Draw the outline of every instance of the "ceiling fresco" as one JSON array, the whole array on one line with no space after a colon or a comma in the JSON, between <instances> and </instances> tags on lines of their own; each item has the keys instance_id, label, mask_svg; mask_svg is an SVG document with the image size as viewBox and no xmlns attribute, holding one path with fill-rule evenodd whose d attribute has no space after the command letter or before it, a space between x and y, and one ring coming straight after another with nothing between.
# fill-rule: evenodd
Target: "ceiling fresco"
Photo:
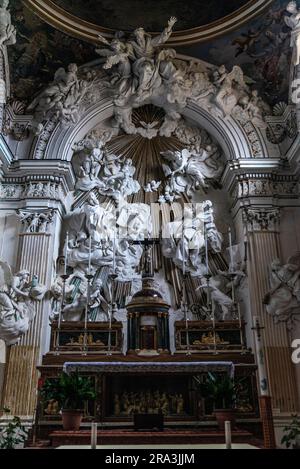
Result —
<instances>
[{"instance_id":1,"label":"ceiling fresco","mask_svg":"<svg viewBox=\"0 0 300 469\"><path fill-rule=\"evenodd\" d=\"M261 93L266 101L273 105L279 101L287 101L288 97L290 60L291 62L290 31L284 21L284 16L287 15L286 8L287 0L276 0L266 13L248 23L241 28L221 38L216 39L210 43L192 45L187 48L177 48L178 52L198 57L211 63L219 65L224 63L229 70L235 65L239 65L247 76L254 82L255 86Z\"/></svg>"},{"instance_id":2,"label":"ceiling fresco","mask_svg":"<svg viewBox=\"0 0 300 469\"><path fill-rule=\"evenodd\" d=\"M186 0L183 2L179 0L128 0L124 1L116 0L51 0L56 4L76 16L84 20L97 24L106 28L121 30L130 30L134 29L142 24L148 31L160 31L165 25L171 15L178 17L178 22L175 26L175 30L183 30L205 25L220 19L234 12L249 3L249 0L232 0L228 1L212 0Z\"/></svg>"},{"instance_id":3,"label":"ceiling fresco","mask_svg":"<svg viewBox=\"0 0 300 469\"><path fill-rule=\"evenodd\" d=\"M224 63L229 70L234 65L240 65L245 73L266 100L272 105L280 101L287 101L290 57L290 32L285 25L283 18L285 14L286 0L276 0L265 12L229 34L202 43L176 48L177 52L204 60L217 65ZM11 67L12 90L14 98L24 101L29 102L39 90L52 80L55 71L60 67L75 62L81 65L97 58L94 49L95 45L77 39L62 32L47 24L38 17L19 0L12 0L11 5L13 20L18 32L17 44L9 48L9 56ZM145 21L140 20L140 24L144 25Z\"/></svg>"}]
</instances>

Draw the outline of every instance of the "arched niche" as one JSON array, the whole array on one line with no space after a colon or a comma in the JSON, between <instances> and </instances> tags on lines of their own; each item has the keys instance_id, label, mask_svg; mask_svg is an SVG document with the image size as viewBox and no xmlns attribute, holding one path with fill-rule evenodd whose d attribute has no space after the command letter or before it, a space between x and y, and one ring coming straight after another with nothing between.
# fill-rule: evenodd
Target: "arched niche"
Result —
<instances>
[{"instance_id":1,"label":"arched niche","mask_svg":"<svg viewBox=\"0 0 300 469\"><path fill-rule=\"evenodd\" d=\"M43 135L36 139L33 145L31 157L39 159L56 159L70 161L72 157L74 144L82 139L97 126L106 120L113 117L114 111L114 107L113 103L110 99L104 98L88 108L77 125L68 128L64 128L59 124L51 129L51 122L45 123L45 129L47 136L47 141ZM266 157L267 150L262 137L253 126L251 127L252 137L250 141L246 132L239 123L229 116L223 119L217 118L194 102L192 100L185 109L182 114L184 118L190 121L195 125L206 130L219 144L223 150L227 160L234 160L244 158L254 158L252 143L253 145L253 135L261 150L261 156Z\"/></svg>"}]
</instances>

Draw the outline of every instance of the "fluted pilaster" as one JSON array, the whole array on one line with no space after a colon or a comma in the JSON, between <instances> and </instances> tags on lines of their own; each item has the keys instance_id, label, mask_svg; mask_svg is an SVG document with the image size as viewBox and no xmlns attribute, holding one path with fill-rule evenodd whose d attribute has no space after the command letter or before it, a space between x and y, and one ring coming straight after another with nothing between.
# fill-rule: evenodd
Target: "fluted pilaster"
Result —
<instances>
[{"instance_id":1,"label":"fluted pilaster","mask_svg":"<svg viewBox=\"0 0 300 469\"><path fill-rule=\"evenodd\" d=\"M269 280L269 267L272 261L276 258L280 258L279 227L279 213L278 209L260 209L245 210L244 217L244 222L247 230L248 248L248 262L249 284L252 317L258 316L261 323L265 328L262 332L265 349L265 353L270 391L274 408L278 408L282 412L291 412L297 410L298 406L298 402L294 368L291 359L291 344L285 324L275 324L272 317L267 314L263 302L263 298L270 289Z\"/></svg>"},{"instance_id":2,"label":"fluted pilaster","mask_svg":"<svg viewBox=\"0 0 300 469\"><path fill-rule=\"evenodd\" d=\"M33 416L36 404L36 394L38 379L37 365L39 364L43 347L50 333L48 329L50 306L47 297L41 301L34 304L35 316L27 333L22 337L19 345L15 345L10 347L6 369L6 372L2 404L11 409L12 415L27 416ZM32 274L37 275L39 283L50 286L51 276L53 261L53 251L54 231L46 229L42 232L31 232L25 226L25 232L19 235L17 270L27 270ZM49 223L53 221L51 216Z\"/></svg>"}]
</instances>

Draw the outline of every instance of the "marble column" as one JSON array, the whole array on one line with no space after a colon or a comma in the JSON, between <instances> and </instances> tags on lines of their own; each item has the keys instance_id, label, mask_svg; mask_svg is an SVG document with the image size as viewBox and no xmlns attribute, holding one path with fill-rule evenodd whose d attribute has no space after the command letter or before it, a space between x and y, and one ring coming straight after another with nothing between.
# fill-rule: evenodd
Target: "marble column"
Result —
<instances>
[{"instance_id":1,"label":"marble column","mask_svg":"<svg viewBox=\"0 0 300 469\"><path fill-rule=\"evenodd\" d=\"M9 347L2 403L11 410L11 414L26 417L33 416L35 411L37 386L39 374L37 368L50 338L49 316L50 310L50 302L47 296L43 300L35 304L35 316L28 331L21 339L20 344ZM53 270L55 233L55 226L58 216L53 210L43 210L43 212L35 210L34 213L40 213L49 217L49 222L41 231L38 227L32 232L25 222L23 232L19 234L17 271L25 269L31 273L37 275L39 283L43 284L50 288Z\"/></svg>"},{"instance_id":2,"label":"marble column","mask_svg":"<svg viewBox=\"0 0 300 469\"><path fill-rule=\"evenodd\" d=\"M273 407L281 412L295 412L298 408L298 403L295 372L291 359L291 344L285 324L275 324L272 317L267 314L263 300L266 293L270 290L269 279L269 267L274 258L280 258L279 226L280 212L278 208L246 208L243 213L248 245L248 265L249 287L252 317L258 317L260 324L265 327L262 333L268 378Z\"/></svg>"}]
</instances>

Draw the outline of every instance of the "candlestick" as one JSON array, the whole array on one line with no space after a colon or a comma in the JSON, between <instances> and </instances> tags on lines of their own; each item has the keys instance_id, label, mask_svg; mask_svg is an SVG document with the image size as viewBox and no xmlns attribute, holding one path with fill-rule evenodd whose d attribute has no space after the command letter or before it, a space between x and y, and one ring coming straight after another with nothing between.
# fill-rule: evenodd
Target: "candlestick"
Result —
<instances>
[{"instance_id":1,"label":"candlestick","mask_svg":"<svg viewBox=\"0 0 300 469\"><path fill-rule=\"evenodd\" d=\"M91 248L92 240L90 235L89 244L89 252L88 267L88 275L92 274L91 273Z\"/></svg>"},{"instance_id":2,"label":"candlestick","mask_svg":"<svg viewBox=\"0 0 300 469\"><path fill-rule=\"evenodd\" d=\"M114 229L113 245L113 274L115 273L116 263L116 233Z\"/></svg>"},{"instance_id":3,"label":"candlestick","mask_svg":"<svg viewBox=\"0 0 300 469\"><path fill-rule=\"evenodd\" d=\"M230 260L230 264L229 271L232 272L233 268L233 255L232 242L232 238L231 229L230 226L228 230L229 238L229 244Z\"/></svg>"},{"instance_id":4,"label":"candlestick","mask_svg":"<svg viewBox=\"0 0 300 469\"><path fill-rule=\"evenodd\" d=\"M97 445L97 423L93 422L92 421L91 428L91 449L96 449Z\"/></svg>"},{"instance_id":5,"label":"candlestick","mask_svg":"<svg viewBox=\"0 0 300 469\"><path fill-rule=\"evenodd\" d=\"M68 255L68 246L69 238L69 234L67 231L66 235L65 246L65 260L64 271L64 275L68 274L67 273L67 269Z\"/></svg>"},{"instance_id":6,"label":"candlestick","mask_svg":"<svg viewBox=\"0 0 300 469\"><path fill-rule=\"evenodd\" d=\"M184 234L183 232L182 247L182 265L183 277L185 274L185 253L184 238Z\"/></svg>"},{"instance_id":7,"label":"candlestick","mask_svg":"<svg viewBox=\"0 0 300 469\"><path fill-rule=\"evenodd\" d=\"M207 275L209 275L209 269L208 252L208 243L207 228L205 224L205 253L206 263L206 267Z\"/></svg>"},{"instance_id":8,"label":"candlestick","mask_svg":"<svg viewBox=\"0 0 300 469\"><path fill-rule=\"evenodd\" d=\"M226 449L232 449L232 441L231 426L231 422L229 421L225 421L225 435Z\"/></svg>"}]
</instances>

